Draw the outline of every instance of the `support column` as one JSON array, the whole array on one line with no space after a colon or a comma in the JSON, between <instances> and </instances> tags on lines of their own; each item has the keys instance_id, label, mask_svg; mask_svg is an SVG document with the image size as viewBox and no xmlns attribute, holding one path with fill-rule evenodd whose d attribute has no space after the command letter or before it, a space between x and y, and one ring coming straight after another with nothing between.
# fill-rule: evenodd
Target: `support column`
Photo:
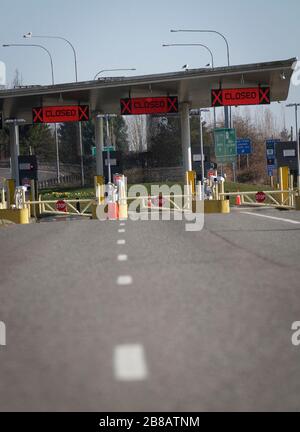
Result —
<instances>
[{"instance_id":1,"label":"support column","mask_svg":"<svg viewBox=\"0 0 300 432\"><path fill-rule=\"evenodd\" d=\"M96 175L99 176L104 176L103 163L103 156L104 140L103 121L103 117L98 115L96 115L95 120L95 134L96 156Z\"/></svg>"},{"instance_id":2,"label":"support column","mask_svg":"<svg viewBox=\"0 0 300 432\"><path fill-rule=\"evenodd\" d=\"M189 104L187 103L182 103L181 108L181 138L182 142L183 160L184 171L186 172L188 171L192 171L192 159L191 142L190 119L189 108Z\"/></svg>"},{"instance_id":3,"label":"support column","mask_svg":"<svg viewBox=\"0 0 300 432\"><path fill-rule=\"evenodd\" d=\"M16 186L20 186L19 175L19 166L18 162L19 150L19 128L18 124L15 122L9 125L10 132L10 145L11 167L11 178L15 180Z\"/></svg>"}]
</instances>

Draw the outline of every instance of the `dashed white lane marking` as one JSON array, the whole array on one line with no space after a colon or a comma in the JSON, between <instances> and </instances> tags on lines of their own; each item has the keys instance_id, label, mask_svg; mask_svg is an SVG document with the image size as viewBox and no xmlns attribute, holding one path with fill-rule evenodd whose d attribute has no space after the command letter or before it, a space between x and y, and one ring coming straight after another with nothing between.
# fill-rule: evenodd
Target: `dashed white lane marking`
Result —
<instances>
[{"instance_id":1,"label":"dashed white lane marking","mask_svg":"<svg viewBox=\"0 0 300 432\"><path fill-rule=\"evenodd\" d=\"M118 232L119 233L121 234L126 232L126 230L124 229L119 229Z\"/></svg>"},{"instance_id":2,"label":"dashed white lane marking","mask_svg":"<svg viewBox=\"0 0 300 432\"><path fill-rule=\"evenodd\" d=\"M124 227L126 224L123 222L124 223L120 223L120 227Z\"/></svg>"},{"instance_id":3,"label":"dashed white lane marking","mask_svg":"<svg viewBox=\"0 0 300 432\"><path fill-rule=\"evenodd\" d=\"M117 280L117 284L123 286L127 285L131 285L133 281L132 277L127 275L125 276L119 276Z\"/></svg>"},{"instance_id":4,"label":"dashed white lane marking","mask_svg":"<svg viewBox=\"0 0 300 432\"><path fill-rule=\"evenodd\" d=\"M299 221L295 221L290 219L281 218L270 216L260 214L251 212L240 212L243 214L259 217L284 222L294 224L300 224L300 222Z\"/></svg>"},{"instance_id":5,"label":"dashed white lane marking","mask_svg":"<svg viewBox=\"0 0 300 432\"><path fill-rule=\"evenodd\" d=\"M138 345L120 345L115 347L113 360L114 366L114 372L116 380L121 381L142 381L146 379L148 375L148 373L144 350L144 346L136 344Z\"/></svg>"},{"instance_id":6,"label":"dashed white lane marking","mask_svg":"<svg viewBox=\"0 0 300 432\"><path fill-rule=\"evenodd\" d=\"M118 240L117 243L119 245L125 245L126 243L126 241L124 240Z\"/></svg>"},{"instance_id":7,"label":"dashed white lane marking","mask_svg":"<svg viewBox=\"0 0 300 432\"><path fill-rule=\"evenodd\" d=\"M118 261L123 262L128 260L128 256L126 255L118 255Z\"/></svg>"}]
</instances>

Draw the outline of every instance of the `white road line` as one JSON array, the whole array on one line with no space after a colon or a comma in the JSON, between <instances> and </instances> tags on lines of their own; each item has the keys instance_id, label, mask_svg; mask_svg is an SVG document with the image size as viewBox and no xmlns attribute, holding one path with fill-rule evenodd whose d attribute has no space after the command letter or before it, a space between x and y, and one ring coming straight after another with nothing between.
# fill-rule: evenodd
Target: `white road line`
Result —
<instances>
[{"instance_id":1,"label":"white road line","mask_svg":"<svg viewBox=\"0 0 300 432\"><path fill-rule=\"evenodd\" d=\"M123 286L131 285L133 281L132 277L127 275L125 276L119 276L117 280L117 284Z\"/></svg>"},{"instance_id":2,"label":"white road line","mask_svg":"<svg viewBox=\"0 0 300 432\"><path fill-rule=\"evenodd\" d=\"M145 359L144 346L136 344L138 345L120 345L115 347L114 354L113 363L114 369L114 373L116 380L129 382L132 381L142 381L146 379L148 375L147 365Z\"/></svg>"},{"instance_id":3,"label":"white road line","mask_svg":"<svg viewBox=\"0 0 300 432\"><path fill-rule=\"evenodd\" d=\"M120 226L122 227L126 225L124 222L119 224L121 225Z\"/></svg>"},{"instance_id":4,"label":"white road line","mask_svg":"<svg viewBox=\"0 0 300 432\"><path fill-rule=\"evenodd\" d=\"M126 243L126 241L124 240L118 240L117 243L117 245L125 245Z\"/></svg>"},{"instance_id":5,"label":"white road line","mask_svg":"<svg viewBox=\"0 0 300 432\"><path fill-rule=\"evenodd\" d=\"M128 256L126 255L118 255L118 261L123 262L128 260Z\"/></svg>"},{"instance_id":6,"label":"white road line","mask_svg":"<svg viewBox=\"0 0 300 432\"><path fill-rule=\"evenodd\" d=\"M119 233L121 234L126 232L126 230L124 229L119 229L118 232Z\"/></svg>"},{"instance_id":7,"label":"white road line","mask_svg":"<svg viewBox=\"0 0 300 432\"><path fill-rule=\"evenodd\" d=\"M259 214L251 212L240 212L243 214L259 217L284 222L294 224L300 224L300 222L299 221L295 221L290 219L281 218L270 216Z\"/></svg>"}]
</instances>

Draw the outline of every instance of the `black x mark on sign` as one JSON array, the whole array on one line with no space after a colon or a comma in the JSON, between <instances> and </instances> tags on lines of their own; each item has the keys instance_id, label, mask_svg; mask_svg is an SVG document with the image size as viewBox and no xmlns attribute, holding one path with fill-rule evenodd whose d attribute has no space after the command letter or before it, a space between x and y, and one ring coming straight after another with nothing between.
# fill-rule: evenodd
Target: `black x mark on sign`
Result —
<instances>
[{"instance_id":1,"label":"black x mark on sign","mask_svg":"<svg viewBox=\"0 0 300 432\"><path fill-rule=\"evenodd\" d=\"M212 90L212 105L213 107L218 106L223 106L223 94L222 89L218 90Z\"/></svg>"},{"instance_id":2,"label":"black x mark on sign","mask_svg":"<svg viewBox=\"0 0 300 432\"><path fill-rule=\"evenodd\" d=\"M169 96L168 101L168 112L171 113L178 113L178 99L177 97L171 98Z\"/></svg>"},{"instance_id":3,"label":"black x mark on sign","mask_svg":"<svg viewBox=\"0 0 300 432\"><path fill-rule=\"evenodd\" d=\"M259 90L259 104L270 104L270 89L269 87L263 88L260 87Z\"/></svg>"},{"instance_id":4,"label":"black x mark on sign","mask_svg":"<svg viewBox=\"0 0 300 432\"><path fill-rule=\"evenodd\" d=\"M78 106L78 115L79 121L88 121L89 119L89 106L87 105L80 105L82 106Z\"/></svg>"},{"instance_id":5,"label":"black x mark on sign","mask_svg":"<svg viewBox=\"0 0 300 432\"><path fill-rule=\"evenodd\" d=\"M124 115L132 114L132 107L131 102L133 101L129 98L127 99L121 99L121 114Z\"/></svg>"},{"instance_id":6,"label":"black x mark on sign","mask_svg":"<svg viewBox=\"0 0 300 432\"><path fill-rule=\"evenodd\" d=\"M32 109L33 119L33 123L43 123L43 108L34 108Z\"/></svg>"}]
</instances>

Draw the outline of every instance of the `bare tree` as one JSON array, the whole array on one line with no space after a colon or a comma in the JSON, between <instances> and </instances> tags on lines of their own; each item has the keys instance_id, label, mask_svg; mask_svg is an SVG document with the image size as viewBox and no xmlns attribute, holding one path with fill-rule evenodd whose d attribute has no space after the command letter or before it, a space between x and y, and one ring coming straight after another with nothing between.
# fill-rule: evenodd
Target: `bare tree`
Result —
<instances>
[{"instance_id":1,"label":"bare tree","mask_svg":"<svg viewBox=\"0 0 300 432\"><path fill-rule=\"evenodd\" d=\"M129 117L126 119L128 130L129 146L129 150L133 152L142 152L147 150L147 121L146 116L135 116L133 117Z\"/></svg>"}]
</instances>

